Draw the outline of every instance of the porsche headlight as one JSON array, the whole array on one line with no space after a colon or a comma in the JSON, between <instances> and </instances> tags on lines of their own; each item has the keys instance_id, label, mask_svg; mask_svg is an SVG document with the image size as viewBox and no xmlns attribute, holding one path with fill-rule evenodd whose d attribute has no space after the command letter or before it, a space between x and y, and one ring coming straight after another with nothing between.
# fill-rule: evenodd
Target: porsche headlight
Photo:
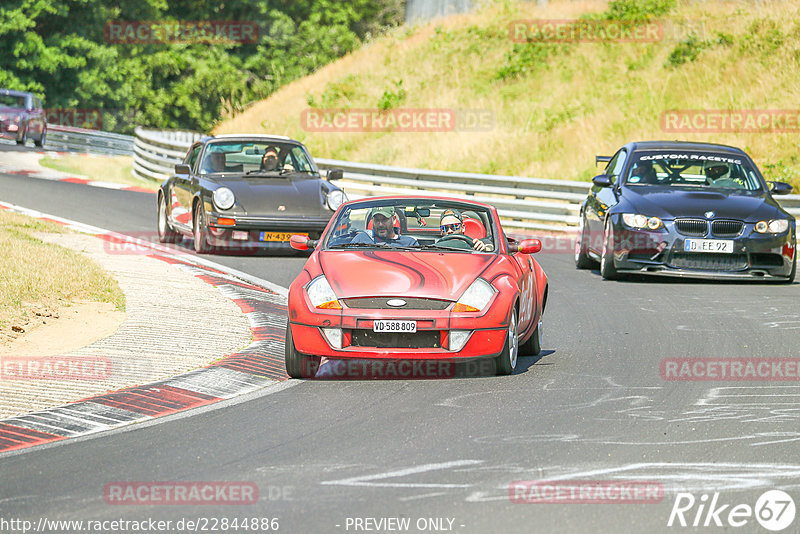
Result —
<instances>
[{"instance_id":1,"label":"porsche headlight","mask_svg":"<svg viewBox=\"0 0 800 534\"><path fill-rule=\"evenodd\" d=\"M343 203L347 201L345 193L340 190L334 190L329 192L327 196L327 207L333 211L336 211Z\"/></svg>"},{"instance_id":2,"label":"porsche headlight","mask_svg":"<svg viewBox=\"0 0 800 534\"><path fill-rule=\"evenodd\" d=\"M478 312L484 309L488 304L496 291L494 287L488 282L482 278L478 278L472 283L458 300L453 308L453 312Z\"/></svg>"},{"instance_id":3,"label":"porsche headlight","mask_svg":"<svg viewBox=\"0 0 800 534\"><path fill-rule=\"evenodd\" d=\"M225 187L220 187L213 192L213 199L214 203L219 209L224 210L230 209L234 205L235 201L235 197L233 192L229 188Z\"/></svg>"},{"instance_id":4,"label":"porsche headlight","mask_svg":"<svg viewBox=\"0 0 800 534\"><path fill-rule=\"evenodd\" d=\"M775 219L777 220L763 221L759 221L755 226L756 232L767 234L767 233L778 234L786 232L789 227L789 221L786 219Z\"/></svg>"},{"instance_id":5,"label":"porsche headlight","mask_svg":"<svg viewBox=\"0 0 800 534\"><path fill-rule=\"evenodd\" d=\"M313 306L320 309L342 309L338 299L324 275L320 275L309 283L306 287L306 291Z\"/></svg>"},{"instance_id":6,"label":"porsche headlight","mask_svg":"<svg viewBox=\"0 0 800 534\"><path fill-rule=\"evenodd\" d=\"M636 229L643 229L656 230L662 227L663 223L659 217L648 217L641 214L626 213L622 215L623 221L626 226Z\"/></svg>"}]
</instances>

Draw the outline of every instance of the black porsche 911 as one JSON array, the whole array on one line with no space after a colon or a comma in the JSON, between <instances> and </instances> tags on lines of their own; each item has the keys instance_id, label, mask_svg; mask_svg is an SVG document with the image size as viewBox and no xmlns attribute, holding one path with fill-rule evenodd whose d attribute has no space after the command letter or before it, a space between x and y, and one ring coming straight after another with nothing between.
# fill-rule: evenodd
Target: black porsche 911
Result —
<instances>
[{"instance_id":1,"label":"black porsche 911","mask_svg":"<svg viewBox=\"0 0 800 534\"><path fill-rule=\"evenodd\" d=\"M789 194L793 187L783 182L766 182L751 158L738 148L715 144L652 141L630 143L624 146L611 158L597 158L608 163L604 173L594 177L590 193L581 206L579 234L575 245L575 261L578 268L589 268L599 263L602 278L613 279L627 273L658 274L693 277L738 278L792 282L796 272L796 220L773 199L773 195Z\"/></svg>"},{"instance_id":2,"label":"black porsche 911","mask_svg":"<svg viewBox=\"0 0 800 534\"><path fill-rule=\"evenodd\" d=\"M222 249L253 252L264 249L292 250L289 244L290 237L298 233L317 240L334 212L347 198L344 192L329 181L342 178L342 170L329 170L324 180L305 146L300 142L281 136L243 135L223 135L201 138L190 147L182 163L175 165L175 174L164 181L158 192L158 236L162 243L174 242L185 236L193 237L195 250L200 254Z\"/></svg>"}]
</instances>

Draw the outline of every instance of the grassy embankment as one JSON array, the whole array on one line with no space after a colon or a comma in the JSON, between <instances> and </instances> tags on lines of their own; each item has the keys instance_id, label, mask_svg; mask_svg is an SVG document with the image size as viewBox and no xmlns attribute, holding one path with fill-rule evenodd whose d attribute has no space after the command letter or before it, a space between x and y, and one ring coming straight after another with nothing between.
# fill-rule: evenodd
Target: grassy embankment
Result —
<instances>
[{"instance_id":1,"label":"grassy embankment","mask_svg":"<svg viewBox=\"0 0 800 534\"><path fill-rule=\"evenodd\" d=\"M42 166L63 172L82 176L94 180L123 184L157 191L159 183L153 180L142 180L131 175L133 156L73 155L53 157L44 157L39 161Z\"/></svg>"},{"instance_id":2,"label":"grassy embankment","mask_svg":"<svg viewBox=\"0 0 800 534\"><path fill-rule=\"evenodd\" d=\"M403 27L306 77L290 84L216 128L216 133L263 132L287 135L304 141L316 156L413 167L554 178L587 180L595 174L594 155L609 154L629 140L672 139L720 142L748 150L768 179L787 180L800 190L800 162L796 133L667 133L661 129L660 116L666 110L796 109L800 86L796 73L800 67L800 0L769 2L638 0L580 2L551 0L545 8L533 2L498 1L470 14L454 16L417 27ZM303 130L300 114L307 108L423 108L490 109L495 116L495 127L485 132L396 133L315 133ZM665 34L661 41L628 43L512 43L508 26L519 19L636 18L642 5L647 5L652 19L664 22Z\"/></svg>"},{"instance_id":3,"label":"grassy embankment","mask_svg":"<svg viewBox=\"0 0 800 534\"><path fill-rule=\"evenodd\" d=\"M59 310L73 302L86 301L110 302L120 310L125 310L125 298L116 281L93 261L86 256L60 246L46 243L36 237L36 232L61 233L66 231L58 225L3 210L0 213L0 247L4 252L0 267L0 342L16 335L12 328L19 328L36 315L57 314Z\"/></svg>"}]
</instances>

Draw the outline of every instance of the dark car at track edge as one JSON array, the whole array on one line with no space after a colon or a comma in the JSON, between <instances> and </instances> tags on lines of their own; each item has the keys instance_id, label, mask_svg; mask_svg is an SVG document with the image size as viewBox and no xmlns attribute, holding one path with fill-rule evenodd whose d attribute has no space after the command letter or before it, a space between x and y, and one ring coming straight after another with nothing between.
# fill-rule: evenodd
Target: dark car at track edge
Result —
<instances>
[{"instance_id":1,"label":"dark car at track edge","mask_svg":"<svg viewBox=\"0 0 800 534\"><path fill-rule=\"evenodd\" d=\"M45 142L47 129L46 116L40 99L31 93L6 89L0 89L0 137L15 140L17 144L24 145L28 139L32 139L37 147L42 147Z\"/></svg>"},{"instance_id":2,"label":"dark car at track edge","mask_svg":"<svg viewBox=\"0 0 800 534\"><path fill-rule=\"evenodd\" d=\"M159 240L164 243L175 242L185 236L194 238L194 250L201 254L219 250L254 252L265 250L291 251L289 238L298 233L317 240L335 211L347 198L344 192L330 181L342 178L342 170L330 169L324 179L306 147L298 141L281 136L246 134L232 134L204 137L196 141L188 150L183 162L175 165L175 174L166 179L159 188L157 204Z\"/></svg>"},{"instance_id":3,"label":"dark car at track edge","mask_svg":"<svg viewBox=\"0 0 800 534\"><path fill-rule=\"evenodd\" d=\"M715 144L668 141L650 141L627 143L610 158L603 174L594 177L591 191L581 206L579 232L575 247L575 261L578 268L588 268L598 264L603 279L615 279L627 274L656 274L698 278L771 280L792 283L796 273L796 221L772 196L791 193L792 187L787 183L766 181L751 158L739 148Z\"/></svg>"}]
</instances>

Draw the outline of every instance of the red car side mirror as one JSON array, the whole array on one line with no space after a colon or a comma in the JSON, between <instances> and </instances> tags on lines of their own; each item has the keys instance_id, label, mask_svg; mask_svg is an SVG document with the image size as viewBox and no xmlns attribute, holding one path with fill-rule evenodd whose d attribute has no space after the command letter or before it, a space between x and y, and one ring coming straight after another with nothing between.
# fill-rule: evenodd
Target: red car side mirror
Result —
<instances>
[{"instance_id":1,"label":"red car side mirror","mask_svg":"<svg viewBox=\"0 0 800 534\"><path fill-rule=\"evenodd\" d=\"M528 240L524 240L520 242L516 245L517 252L525 254L533 254L541 251L542 247L541 241L538 239L530 239Z\"/></svg>"},{"instance_id":2,"label":"red car side mirror","mask_svg":"<svg viewBox=\"0 0 800 534\"><path fill-rule=\"evenodd\" d=\"M301 251L306 251L315 248L317 242L310 240L308 236L302 235L292 235L290 238L290 244L291 248Z\"/></svg>"}]
</instances>

